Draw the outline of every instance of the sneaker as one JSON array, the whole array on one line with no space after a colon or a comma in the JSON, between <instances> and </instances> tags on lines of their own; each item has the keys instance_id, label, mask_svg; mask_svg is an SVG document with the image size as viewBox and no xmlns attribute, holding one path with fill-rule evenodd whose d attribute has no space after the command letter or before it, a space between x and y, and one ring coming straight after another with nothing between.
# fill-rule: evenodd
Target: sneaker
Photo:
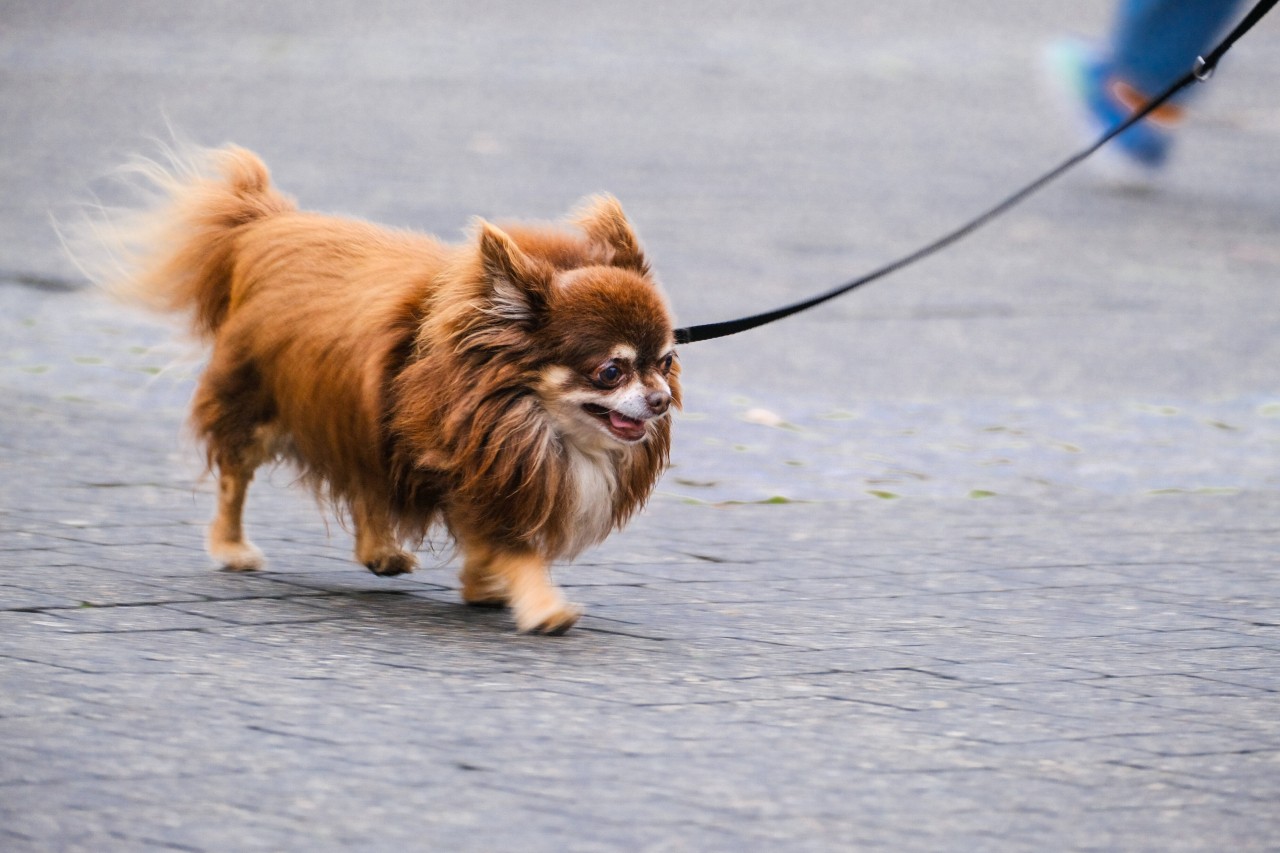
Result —
<instances>
[{"instance_id":1,"label":"sneaker","mask_svg":"<svg viewBox=\"0 0 1280 853\"><path fill-rule=\"evenodd\" d=\"M1049 72L1068 99L1087 132L1089 142L1095 142L1105 134L1120 125L1147 102L1146 96L1114 73L1105 56L1090 44L1077 40L1064 40L1051 45L1046 56ZM1140 179L1150 179L1167 160L1172 143L1171 129L1182 119L1182 108L1166 103L1142 121L1110 141L1093 156L1113 171Z\"/></svg>"}]
</instances>

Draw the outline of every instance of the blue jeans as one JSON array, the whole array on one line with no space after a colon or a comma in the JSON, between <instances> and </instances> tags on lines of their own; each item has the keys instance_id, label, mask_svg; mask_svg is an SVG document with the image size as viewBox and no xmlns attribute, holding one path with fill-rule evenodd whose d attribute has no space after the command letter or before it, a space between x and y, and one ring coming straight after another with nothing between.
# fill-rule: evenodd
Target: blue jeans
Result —
<instances>
[{"instance_id":1,"label":"blue jeans","mask_svg":"<svg viewBox=\"0 0 1280 853\"><path fill-rule=\"evenodd\" d=\"M1112 72L1148 97L1154 97L1191 68L1196 58L1210 51L1227 26L1239 4L1238 0L1122 0L1116 11L1116 18L1110 36Z\"/></svg>"}]
</instances>

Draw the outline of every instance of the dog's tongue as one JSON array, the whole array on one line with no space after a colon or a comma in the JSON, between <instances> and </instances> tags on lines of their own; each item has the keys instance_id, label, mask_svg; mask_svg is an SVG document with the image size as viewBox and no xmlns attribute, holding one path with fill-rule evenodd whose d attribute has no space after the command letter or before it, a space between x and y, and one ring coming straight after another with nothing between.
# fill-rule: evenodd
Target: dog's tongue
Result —
<instances>
[{"instance_id":1,"label":"dog's tongue","mask_svg":"<svg viewBox=\"0 0 1280 853\"><path fill-rule=\"evenodd\" d=\"M610 424L615 432L630 440L636 440L645 434L645 422L630 418L615 411L610 411L609 417Z\"/></svg>"}]
</instances>

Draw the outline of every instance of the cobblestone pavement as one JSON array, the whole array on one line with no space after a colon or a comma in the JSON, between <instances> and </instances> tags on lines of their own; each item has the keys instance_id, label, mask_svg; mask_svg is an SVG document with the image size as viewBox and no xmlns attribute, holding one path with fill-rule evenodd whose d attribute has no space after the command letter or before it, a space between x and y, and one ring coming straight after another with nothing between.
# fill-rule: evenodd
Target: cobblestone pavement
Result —
<instances>
[{"instance_id":1,"label":"cobblestone pavement","mask_svg":"<svg viewBox=\"0 0 1280 853\"><path fill-rule=\"evenodd\" d=\"M469 214L553 216L584 193L609 188L627 204L684 320L717 319L824 287L933 235L1071 149L1032 79L1038 48L1068 27L1103 27L1110 4L1090 1L1071 13L988 1L945 11L918 0L896 4L714 5L640 12L614 2L533 14L513 4L173 4L131 3L109 21L95 4L0 4L0 491L0 850L1280 850L1280 470L1280 306L1273 293L1279 272L1280 30L1270 20L1232 55L1180 140L1182 159L1154 188L1134 193L1075 176L972 243L818 314L733 340L687 347L688 409L678 420L675 465L644 515L556 576L589 612L564 638L519 637L507 614L461 607L447 552L406 578L378 579L349 562L350 537L276 471L251 493L248 523L270 564L254 576L214 572L201 548L212 497L181 423L200 355L173 343L165 327L83 290L46 220L67 220L87 187L114 201L99 175L168 121L204 142L234 139L262 151L303 204L454 234Z\"/></svg>"}]
</instances>

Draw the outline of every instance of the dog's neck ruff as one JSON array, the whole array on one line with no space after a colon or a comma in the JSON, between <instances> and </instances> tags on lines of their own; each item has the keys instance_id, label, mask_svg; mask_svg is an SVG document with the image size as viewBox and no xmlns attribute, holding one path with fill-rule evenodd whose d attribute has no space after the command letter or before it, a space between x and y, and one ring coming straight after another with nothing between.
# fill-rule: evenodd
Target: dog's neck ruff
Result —
<instances>
[{"instance_id":1,"label":"dog's neck ruff","mask_svg":"<svg viewBox=\"0 0 1280 853\"><path fill-rule=\"evenodd\" d=\"M565 486L572 492L565 507L571 507L565 547L566 556L573 557L606 538L613 528L614 511L619 489L618 468L622 454L612 449L581 450L571 441L567 441Z\"/></svg>"}]
</instances>

